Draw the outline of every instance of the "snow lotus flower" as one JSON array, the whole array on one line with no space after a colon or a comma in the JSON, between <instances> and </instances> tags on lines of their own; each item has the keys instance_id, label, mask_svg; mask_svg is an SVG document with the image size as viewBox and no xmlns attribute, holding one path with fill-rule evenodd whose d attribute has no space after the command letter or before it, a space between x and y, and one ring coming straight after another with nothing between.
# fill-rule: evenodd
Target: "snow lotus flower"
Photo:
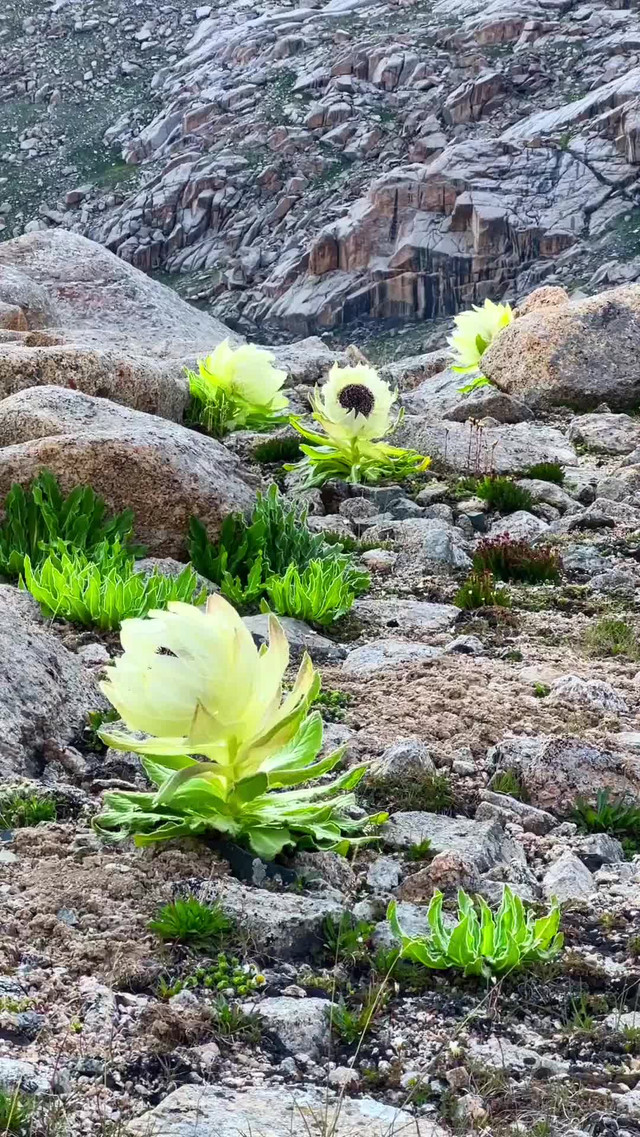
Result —
<instances>
[{"instance_id":1,"label":"snow lotus flower","mask_svg":"<svg viewBox=\"0 0 640 1137\"><path fill-rule=\"evenodd\" d=\"M247 343L234 349L226 339L207 358L198 361L198 372L188 371L191 394L200 410L200 415L195 415L196 420L209 427L214 421L218 429L209 432L221 434L244 426L260 429L282 422L284 412L288 406L288 398L281 392L287 373L273 366L274 354Z\"/></svg>"},{"instance_id":2,"label":"snow lotus flower","mask_svg":"<svg viewBox=\"0 0 640 1137\"><path fill-rule=\"evenodd\" d=\"M156 787L155 793L118 792L105 795L105 810L96 820L97 831L121 837L133 834L138 844L211 830L245 840L257 854L271 859L288 844L344 850L366 823L352 820L347 812L353 804L352 791L365 773L365 766L353 768L330 783L303 789L290 789L332 770L342 758L343 750L316 761L322 745L322 717L308 710L320 687L308 655L304 656L292 690L283 698L283 678L289 662L289 645L277 618L269 617L269 645L259 649L236 610L218 594L209 598L204 609L178 602L169 604L167 610L151 612L149 618L124 621L121 632L123 652L101 687L128 729L103 728L100 736L109 747L140 753L146 773Z\"/></svg>"},{"instance_id":3,"label":"snow lotus flower","mask_svg":"<svg viewBox=\"0 0 640 1137\"><path fill-rule=\"evenodd\" d=\"M489 345L502 329L509 325L515 317L509 304L496 304L487 298L482 306L473 306L470 310L459 313L455 318L455 330L447 340L456 355L453 369L459 372L466 372L478 370L482 356Z\"/></svg>"},{"instance_id":4,"label":"snow lotus flower","mask_svg":"<svg viewBox=\"0 0 640 1137\"><path fill-rule=\"evenodd\" d=\"M364 365L342 368L336 365L330 371L328 381L313 397L314 416L330 437L340 441L349 441L353 439L379 439L385 436L395 424L391 419L391 409L398 396L379 376L374 368Z\"/></svg>"},{"instance_id":5,"label":"snow lotus flower","mask_svg":"<svg viewBox=\"0 0 640 1137\"><path fill-rule=\"evenodd\" d=\"M392 417L392 409L398 396L371 366L363 364L344 368L334 365L324 386L316 390L311 398L312 415L322 432L308 428L301 419L291 417L291 424L311 445L301 445L305 457L299 464L285 467L290 470L297 468L305 475L305 486L318 486L334 476L352 482L377 482L386 478L402 479L426 469L430 461L412 451L387 445L381 440L398 426L401 416Z\"/></svg>"}]
</instances>

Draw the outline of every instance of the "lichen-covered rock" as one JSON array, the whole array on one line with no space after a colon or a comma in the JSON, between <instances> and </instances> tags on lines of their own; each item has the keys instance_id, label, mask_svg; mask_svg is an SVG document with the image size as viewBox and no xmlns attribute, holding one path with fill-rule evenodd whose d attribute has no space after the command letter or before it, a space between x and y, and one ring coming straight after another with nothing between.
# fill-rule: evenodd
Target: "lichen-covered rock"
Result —
<instances>
[{"instance_id":1,"label":"lichen-covered rock","mask_svg":"<svg viewBox=\"0 0 640 1137\"><path fill-rule=\"evenodd\" d=\"M569 404L577 409L590 410L605 401L614 411L636 407L640 399L640 285L629 285L606 291L585 299L544 306L537 306L517 319L498 336L483 355L483 371L502 391L525 399L531 406Z\"/></svg>"},{"instance_id":2,"label":"lichen-covered rock","mask_svg":"<svg viewBox=\"0 0 640 1137\"><path fill-rule=\"evenodd\" d=\"M260 946L261 954L279 959L309 959L323 944L323 924L327 916L339 921L345 908L335 892L330 895L300 895L293 893L281 893L275 898L273 893L265 889L248 887L232 880L202 885L198 897L205 903L219 901L223 909L245 929Z\"/></svg>"},{"instance_id":3,"label":"lichen-covered rock","mask_svg":"<svg viewBox=\"0 0 640 1137\"><path fill-rule=\"evenodd\" d=\"M23 776L32 777L41 775L43 763L43 747L48 740L64 746L82 731L89 712L102 705L103 700L80 658L69 652L45 626L38 606L29 594L8 585L0 585L0 783Z\"/></svg>"},{"instance_id":4,"label":"lichen-covered rock","mask_svg":"<svg viewBox=\"0 0 640 1137\"><path fill-rule=\"evenodd\" d=\"M251 507L255 494L238 460L216 441L170 421L65 388L52 386L31 388L0 401L0 498L4 498L12 483L29 484L44 466L53 471L66 493L77 485L91 485L106 501L110 509L117 511L132 507L136 518L136 535L152 555L184 556L189 517L197 514L214 537L227 513Z\"/></svg>"},{"instance_id":5,"label":"lichen-covered rock","mask_svg":"<svg viewBox=\"0 0 640 1137\"><path fill-rule=\"evenodd\" d=\"M513 771L521 780L533 805L560 815L569 814L579 796L593 801L600 790L609 789L614 796L637 795L640 788L640 767L635 760L625 761L624 754L602 749L575 737L558 737L536 736L506 738L491 750L489 757L498 771Z\"/></svg>"},{"instance_id":6,"label":"lichen-covered rock","mask_svg":"<svg viewBox=\"0 0 640 1137\"><path fill-rule=\"evenodd\" d=\"M355 1098L339 1097L321 1088L310 1086L288 1090L280 1086L246 1086L241 1091L221 1090L216 1086L184 1085L173 1092L152 1110L129 1124L126 1131L134 1137L145 1137L150 1132L162 1133L162 1137L222 1137L237 1137L241 1134L258 1134L262 1137L285 1137L296 1132L314 1132L317 1117L328 1117L333 1137L382 1137L405 1130L413 1137L445 1137L445 1131L434 1121L426 1117L417 1118L402 1110L367 1097Z\"/></svg>"}]
</instances>

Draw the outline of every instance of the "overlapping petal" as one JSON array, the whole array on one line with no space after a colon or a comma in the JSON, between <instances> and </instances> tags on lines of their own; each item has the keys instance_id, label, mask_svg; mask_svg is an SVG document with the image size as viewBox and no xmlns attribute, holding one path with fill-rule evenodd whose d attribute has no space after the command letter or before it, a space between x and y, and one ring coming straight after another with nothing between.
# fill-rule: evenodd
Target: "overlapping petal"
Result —
<instances>
[{"instance_id":1,"label":"overlapping petal","mask_svg":"<svg viewBox=\"0 0 640 1137\"><path fill-rule=\"evenodd\" d=\"M225 339L207 358L198 362L199 373L198 378L202 393L221 391L232 398L241 400L253 408L267 408L272 411L288 406L288 400L281 392L287 373L273 366L274 354L250 344L243 345L235 349Z\"/></svg>"},{"instance_id":2,"label":"overlapping petal","mask_svg":"<svg viewBox=\"0 0 640 1137\"><path fill-rule=\"evenodd\" d=\"M473 306L470 310L459 313L455 318L455 330L448 340L449 346L453 349L455 356L455 369L469 371L478 369L485 350L502 329L510 324L515 317L509 304L497 304L487 299L482 306Z\"/></svg>"}]
</instances>

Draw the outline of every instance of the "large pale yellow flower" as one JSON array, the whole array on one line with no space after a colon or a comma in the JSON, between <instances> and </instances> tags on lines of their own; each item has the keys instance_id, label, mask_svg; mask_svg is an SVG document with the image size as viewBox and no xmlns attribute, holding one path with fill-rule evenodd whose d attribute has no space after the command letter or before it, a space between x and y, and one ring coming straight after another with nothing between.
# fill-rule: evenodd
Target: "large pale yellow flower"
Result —
<instances>
[{"instance_id":1,"label":"large pale yellow flower","mask_svg":"<svg viewBox=\"0 0 640 1137\"><path fill-rule=\"evenodd\" d=\"M225 339L207 358L198 362L199 376L204 391L221 390L232 398L239 398L254 408L282 409L288 406L288 399L280 392L288 373L273 366L274 354L250 344L242 345L234 350Z\"/></svg>"},{"instance_id":2,"label":"large pale yellow flower","mask_svg":"<svg viewBox=\"0 0 640 1137\"><path fill-rule=\"evenodd\" d=\"M324 386L315 392L312 402L315 416L330 437L340 442L358 439L365 440L381 439L392 429L391 409L397 397L386 382L381 379L374 368L364 365L343 368L335 364Z\"/></svg>"},{"instance_id":3,"label":"large pale yellow flower","mask_svg":"<svg viewBox=\"0 0 640 1137\"><path fill-rule=\"evenodd\" d=\"M482 356L489 345L500 331L511 323L515 317L510 305L496 304L487 298L482 307L474 306L469 310L458 314L455 318L455 331L447 340L455 354L454 369L458 371L474 371L479 369Z\"/></svg>"},{"instance_id":4,"label":"large pale yellow flower","mask_svg":"<svg viewBox=\"0 0 640 1137\"><path fill-rule=\"evenodd\" d=\"M289 660L289 645L281 626L274 616L269 617L269 646L257 649L252 636L235 609L219 595L213 595L202 608L174 601L165 611L150 611L148 619L128 619L122 623L121 641L124 651L100 687L130 730L148 735L143 741L127 732L106 730L101 735L109 745L146 755L201 756L216 764L206 776L224 799L234 783L268 767L268 756L287 744L296 732L318 683L308 656L303 659L292 691L282 699L282 682Z\"/></svg>"}]
</instances>

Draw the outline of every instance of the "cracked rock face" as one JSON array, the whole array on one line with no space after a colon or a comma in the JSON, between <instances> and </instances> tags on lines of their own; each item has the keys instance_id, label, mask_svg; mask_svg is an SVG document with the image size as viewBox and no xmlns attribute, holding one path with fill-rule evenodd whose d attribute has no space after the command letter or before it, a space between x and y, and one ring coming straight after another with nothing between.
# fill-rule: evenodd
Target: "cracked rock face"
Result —
<instances>
[{"instance_id":1,"label":"cracked rock face","mask_svg":"<svg viewBox=\"0 0 640 1137\"><path fill-rule=\"evenodd\" d=\"M181 275L178 285L248 334L264 327L281 336L304 335L359 319L440 317L510 288L516 300L556 270L553 283L634 281L640 273L640 258L626 232L637 192L640 19L635 11L611 8L602 0L587 9L561 2L441 0L425 10L421 0L397 8L395 0L331 0L316 7L245 5L239 0L184 10L139 3L133 12L118 0L57 2L45 10L33 0L21 0L22 23L8 27L3 102L10 127L2 157L16 175L0 208L0 230L11 236L47 228L69 228L99 241L132 265ZM27 124L20 104L25 93L32 102ZM89 142L98 148L99 162L84 155Z\"/></svg>"}]
</instances>

